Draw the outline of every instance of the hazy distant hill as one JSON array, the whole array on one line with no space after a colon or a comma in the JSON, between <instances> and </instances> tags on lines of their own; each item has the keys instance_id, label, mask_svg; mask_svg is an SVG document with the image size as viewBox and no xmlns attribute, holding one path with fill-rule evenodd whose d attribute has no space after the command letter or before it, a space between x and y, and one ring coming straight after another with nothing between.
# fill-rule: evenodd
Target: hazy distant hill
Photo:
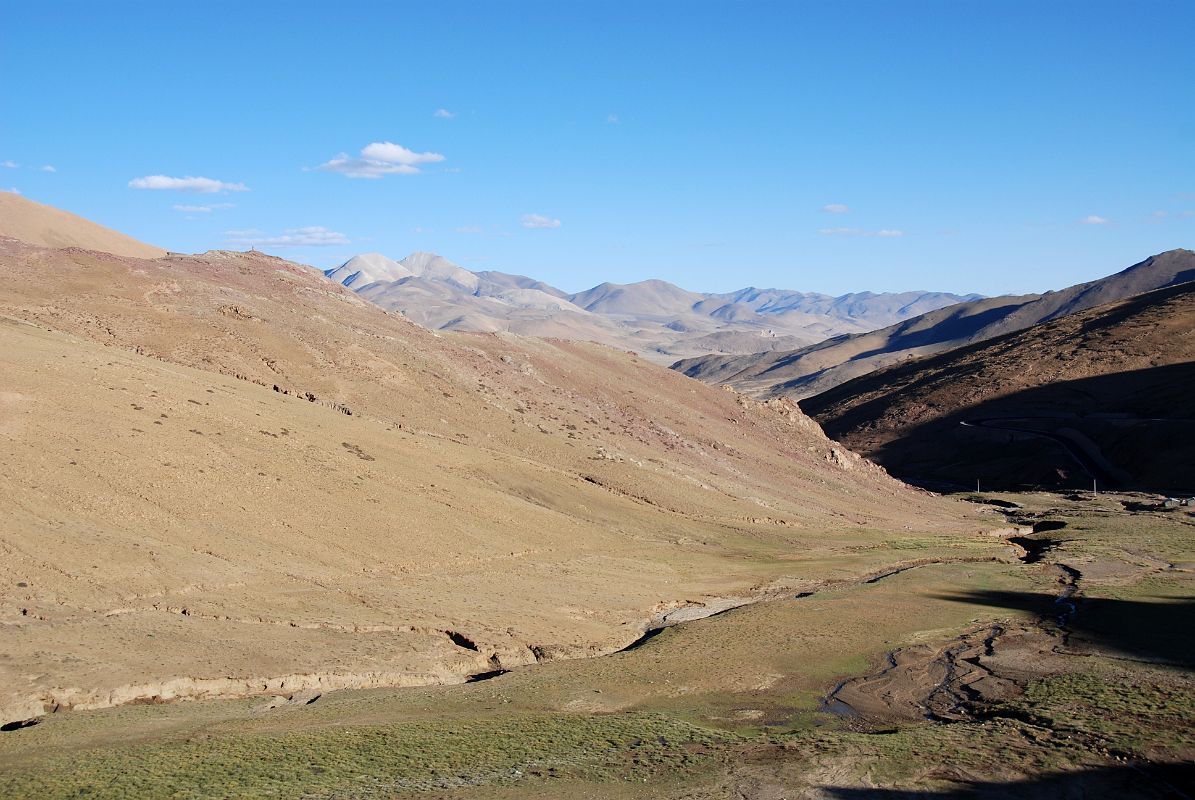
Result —
<instances>
[{"instance_id":1,"label":"hazy distant hill","mask_svg":"<svg viewBox=\"0 0 1195 800\"><path fill-rule=\"evenodd\" d=\"M856 293L838 297L784 290L748 288L724 294L695 293L658 279L629 284L604 283L573 295L531 277L490 271L473 273L433 253L415 253L399 262L374 253L359 255L324 274L383 307L398 311L427 328L469 331L508 331L526 335L595 341L635 351L660 363L671 363L679 356L710 353L748 353L805 346L835 335L873 330L930 310L977 297L934 292Z\"/></svg>"},{"instance_id":2,"label":"hazy distant hill","mask_svg":"<svg viewBox=\"0 0 1195 800\"><path fill-rule=\"evenodd\" d=\"M0 236L6 236L36 245L55 248L76 247L141 258L156 258L166 254L165 250L142 242L65 211L38 203L11 192L0 191Z\"/></svg>"},{"instance_id":3,"label":"hazy distant hill","mask_svg":"<svg viewBox=\"0 0 1195 800\"><path fill-rule=\"evenodd\" d=\"M802 408L821 423L828 434L904 478L972 485L977 478L989 488L1029 484L1090 486L1093 477L1102 484L1155 489L1195 490L1190 468L1195 462L1195 283L1188 282L1067 315L980 343L881 369L801 402Z\"/></svg>"},{"instance_id":4,"label":"hazy distant hill","mask_svg":"<svg viewBox=\"0 0 1195 800\"><path fill-rule=\"evenodd\" d=\"M1151 290L1195 279L1195 253L1181 248L1156 255L1111 276L1046 294L985 298L933 310L882 329L866 333L840 336L804 348L736 356L716 354L678 361L673 368L706 382L727 384L739 390L757 396L810 397L859 376L912 357L932 354L970 343L978 342L1075 312Z\"/></svg>"}]
</instances>

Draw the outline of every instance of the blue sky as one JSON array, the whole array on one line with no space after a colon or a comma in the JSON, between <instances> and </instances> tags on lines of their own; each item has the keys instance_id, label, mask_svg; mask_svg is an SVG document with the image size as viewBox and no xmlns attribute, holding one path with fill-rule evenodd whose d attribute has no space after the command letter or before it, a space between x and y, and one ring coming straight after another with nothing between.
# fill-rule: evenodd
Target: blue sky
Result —
<instances>
[{"instance_id":1,"label":"blue sky","mask_svg":"<svg viewBox=\"0 0 1195 800\"><path fill-rule=\"evenodd\" d=\"M989 294L1044 290L1102 276L1164 249L1195 245L1195 2L799 2L239 3L203 2L0 2L0 184L175 251L254 246L325 268L359 252L435 251L470 268L523 272L570 290L655 277L707 292L756 285L831 292L924 288Z\"/></svg>"}]
</instances>

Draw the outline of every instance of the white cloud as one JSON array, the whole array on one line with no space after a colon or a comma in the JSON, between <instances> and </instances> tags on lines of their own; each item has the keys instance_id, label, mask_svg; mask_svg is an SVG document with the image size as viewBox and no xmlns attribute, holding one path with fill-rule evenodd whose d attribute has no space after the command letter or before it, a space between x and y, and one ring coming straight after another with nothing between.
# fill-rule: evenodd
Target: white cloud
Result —
<instances>
[{"instance_id":1,"label":"white cloud","mask_svg":"<svg viewBox=\"0 0 1195 800\"><path fill-rule=\"evenodd\" d=\"M47 164L40 167L40 171L54 173L58 170L52 165Z\"/></svg>"},{"instance_id":2,"label":"white cloud","mask_svg":"<svg viewBox=\"0 0 1195 800\"><path fill-rule=\"evenodd\" d=\"M438 108L433 114L434 117L441 119L452 119L456 117L455 113L443 108Z\"/></svg>"},{"instance_id":3,"label":"white cloud","mask_svg":"<svg viewBox=\"0 0 1195 800\"><path fill-rule=\"evenodd\" d=\"M4 160L6 161L0 162L0 167L11 169L16 169L20 165L13 161L9 160Z\"/></svg>"},{"instance_id":4,"label":"white cloud","mask_svg":"<svg viewBox=\"0 0 1195 800\"><path fill-rule=\"evenodd\" d=\"M850 210L847 205L838 203L832 203L824 206L820 209L824 212L834 214L844 214L849 212Z\"/></svg>"},{"instance_id":5,"label":"white cloud","mask_svg":"<svg viewBox=\"0 0 1195 800\"><path fill-rule=\"evenodd\" d=\"M1103 217L1096 215L1089 215L1081 220L1081 224L1094 225L1107 225L1110 221Z\"/></svg>"},{"instance_id":6,"label":"white cloud","mask_svg":"<svg viewBox=\"0 0 1195 800\"><path fill-rule=\"evenodd\" d=\"M537 214L524 214L521 219L521 223L524 228L535 229L540 229L559 228L562 224L560 220Z\"/></svg>"},{"instance_id":7,"label":"white cloud","mask_svg":"<svg viewBox=\"0 0 1195 800\"><path fill-rule=\"evenodd\" d=\"M389 142L374 143L367 145L360 153L367 159L380 161L386 163L394 163L408 165L443 161L445 156L429 152L417 153L401 145Z\"/></svg>"},{"instance_id":8,"label":"white cloud","mask_svg":"<svg viewBox=\"0 0 1195 800\"><path fill-rule=\"evenodd\" d=\"M906 233L902 230L896 229L883 229L875 231L870 231L858 228L844 227L836 227L832 228L825 228L819 229L818 233L822 235L862 237L895 238L903 237Z\"/></svg>"},{"instance_id":9,"label":"white cloud","mask_svg":"<svg viewBox=\"0 0 1195 800\"><path fill-rule=\"evenodd\" d=\"M620 120L619 115L614 113L609 113L606 118L606 124L619 124Z\"/></svg>"},{"instance_id":10,"label":"white cloud","mask_svg":"<svg viewBox=\"0 0 1195 800\"><path fill-rule=\"evenodd\" d=\"M484 229L479 226L462 226L454 228L454 232L460 234L468 234L479 235L484 233Z\"/></svg>"},{"instance_id":11,"label":"white cloud","mask_svg":"<svg viewBox=\"0 0 1195 800\"><path fill-rule=\"evenodd\" d=\"M256 229L226 231L225 236L228 243L239 246L266 247L292 247L307 246L311 247L347 245L351 243L350 239L342 233L330 230L320 225L285 230L282 235L269 236Z\"/></svg>"},{"instance_id":12,"label":"white cloud","mask_svg":"<svg viewBox=\"0 0 1195 800\"><path fill-rule=\"evenodd\" d=\"M181 212L192 213L209 213L213 211L227 209L235 207L233 203L217 203L205 205L188 205L176 204L172 206L173 210Z\"/></svg>"},{"instance_id":13,"label":"white cloud","mask_svg":"<svg viewBox=\"0 0 1195 800\"><path fill-rule=\"evenodd\" d=\"M235 192L249 191L248 187L241 183L230 183L204 177L187 176L180 178L161 175L151 175L130 180L128 186L135 189L156 190L167 190L202 193Z\"/></svg>"},{"instance_id":14,"label":"white cloud","mask_svg":"<svg viewBox=\"0 0 1195 800\"><path fill-rule=\"evenodd\" d=\"M1153 212L1152 213L1152 217L1161 219L1169 216L1168 212L1163 210L1158 210Z\"/></svg>"},{"instance_id":15,"label":"white cloud","mask_svg":"<svg viewBox=\"0 0 1195 800\"><path fill-rule=\"evenodd\" d=\"M389 174L415 174L420 172L418 164L442 162L445 158L442 154L431 152L417 153L401 145L390 142L374 142L361 149L359 158L353 158L344 153L340 153L332 159L318 166L317 170L337 172L351 178L377 179Z\"/></svg>"},{"instance_id":16,"label":"white cloud","mask_svg":"<svg viewBox=\"0 0 1195 800\"><path fill-rule=\"evenodd\" d=\"M416 174L421 171L415 166L403 164L389 164L382 162L351 158L346 154L342 153L320 165L317 169L323 171L339 172L350 178L356 178L377 179L389 174Z\"/></svg>"},{"instance_id":17,"label":"white cloud","mask_svg":"<svg viewBox=\"0 0 1195 800\"><path fill-rule=\"evenodd\" d=\"M21 195L22 193L20 190L14 187L11 187L7 189L0 190L12 194Z\"/></svg>"}]
</instances>

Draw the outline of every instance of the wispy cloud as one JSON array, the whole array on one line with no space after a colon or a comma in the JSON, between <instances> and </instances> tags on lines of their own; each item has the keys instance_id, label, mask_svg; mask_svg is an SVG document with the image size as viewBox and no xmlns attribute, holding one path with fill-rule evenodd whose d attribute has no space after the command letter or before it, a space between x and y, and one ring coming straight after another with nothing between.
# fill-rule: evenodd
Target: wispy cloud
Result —
<instances>
[{"instance_id":1,"label":"wispy cloud","mask_svg":"<svg viewBox=\"0 0 1195 800\"><path fill-rule=\"evenodd\" d=\"M452 229L454 233L464 235L493 237L504 238L510 237L512 234L496 225L492 224L488 226L474 225L464 225L455 227ZM425 229L416 229L415 232L428 233L433 232Z\"/></svg>"},{"instance_id":2,"label":"wispy cloud","mask_svg":"<svg viewBox=\"0 0 1195 800\"><path fill-rule=\"evenodd\" d=\"M1095 215L1088 215L1080 221L1082 224L1091 225L1106 225L1110 224L1110 220L1101 216Z\"/></svg>"},{"instance_id":3,"label":"wispy cloud","mask_svg":"<svg viewBox=\"0 0 1195 800\"><path fill-rule=\"evenodd\" d=\"M9 188L0 190L12 194L21 195L22 193L18 188L14 187Z\"/></svg>"},{"instance_id":4,"label":"wispy cloud","mask_svg":"<svg viewBox=\"0 0 1195 800\"><path fill-rule=\"evenodd\" d=\"M522 227L532 229L542 229L559 228L562 224L560 220L548 217L540 214L530 213L522 216L521 221Z\"/></svg>"},{"instance_id":5,"label":"wispy cloud","mask_svg":"<svg viewBox=\"0 0 1195 800\"><path fill-rule=\"evenodd\" d=\"M12 169L16 169L20 168L20 164L11 160L0 161L0 168ZM33 169L44 172L53 173L58 171L53 165L47 164L39 167L30 166L29 169Z\"/></svg>"},{"instance_id":6,"label":"wispy cloud","mask_svg":"<svg viewBox=\"0 0 1195 800\"><path fill-rule=\"evenodd\" d=\"M441 119L454 119L457 115L455 113L444 108L438 108L433 114L434 117Z\"/></svg>"},{"instance_id":7,"label":"wispy cloud","mask_svg":"<svg viewBox=\"0 0 1195 800\"><path fill-rule=\"evenodd\" d=\"M233 203L214 203L216 204L198 205L188 205L176 204L172 206L173 210L188 213L209 213L213 211L227 209L235 207Z\"/></svg>"},{"instance_id":8,"label":"wispy cloud","mask_svg":"<svg viewBox=\"0 0 1195 800\"><path fill-rule=\"evenodd\" d=\"M846 227L835 227L833 228L825 228L819 229L818 233L822 235L833 236L867 237L884 238L897 238L902 237L906 234L903 230L895 229L882 229L873 231L856 228Z\"/></svg>"},{"instance_id":9,"label":"wispy cloud","mask_svg":"<svg viewBox=\"0 0 1195 800\"><path fill-rule=\"evenodd\" d=\"M620 124L620 119L618 114L614 113L609 113L606 118L606 124Z\"/></svg>"},{"instance_id":10,"label":"wispy cloud","mask_svg":"<svg viewBox=\"0 0 1195 800\"><path fill-rule=\"evenodd\" d=\"M446 159L442 154L431 152L418 153L398 144L387 142L373 142L360 150L360 157L354 158L342 153L315 168L322 171L336 172L351 178L377 179L389 174L415 174L421 172L417 165L441 162Z\"/></svg>"},{"instance_id":11,"label":"wispy cloud","mask_svg":"<svg viewBox=\"0 0 1195 800\"><path fill-rule=\"evenodd\" d=\"M823 206L821 210L824 212L834 214L847 214L850 210L847 205L839 203L832 203Z\"/></svg>"},{"instance_id":12,"label":"wispy cloud","mask_svg":"<svg viewBox=\"0 0 1195 800\"><path fill-rule=\"evenodd\" d=\"M310 226L300 228L286 229L282 235L268 235L257 229L239 230L230 230L225 232L226 241L230 244L238 246L267 247L313 247L346 245L351 243L350 239L342 233L330 230L321 226Z\"/></svg>"},{"instance_id":13,"label":"wispy cloud","mask_svg":"<svg viewBox=\"0 0 1195 800\"><path fill-rule=\"evenodd\" d=\"M166 190L201 193L238 192L250 191L244 183L226 182L205 177L188 176L179 178L162 175L151 175L133 179L127 184L131 188L145 190Z\"/></svg>"}]
</instances>

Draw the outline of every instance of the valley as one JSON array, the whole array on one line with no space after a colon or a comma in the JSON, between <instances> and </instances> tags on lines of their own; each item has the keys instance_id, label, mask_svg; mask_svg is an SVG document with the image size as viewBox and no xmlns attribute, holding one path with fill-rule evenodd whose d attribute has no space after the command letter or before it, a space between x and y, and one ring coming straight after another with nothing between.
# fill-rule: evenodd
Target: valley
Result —
<instances>
[{"instance_id":1,"label":"valley","mask_svg":"<svg viewBox=\"0 0 1195 800\"><path fill-rule=\"evenodd\" d=\"M1125 511L1144 498L1124 494L1083 498L1033 494L975 497L1013 506L987 516L1016 530L1048 530L1052 545L1035 560L1006 533L991 561L934 562L869 578L834 580L670 628L629 650L595 658L524 666L488 680L456 686L286 695L237 701L197 701L52 715L36 725L0 736L0 789L15 795L151 797L164 790L216 798L230 785L246 796L384 797L408 792L431 797L561 797L658 798L886 796L882 792L1018 792L1031 797L1083 791L1092 796L1180 797L1191 782L1190 685L1195 652L1174 630L1187 616L1195 565L1189 513Z\"/></svg>"},{"instance_id":2,"label":"valley","mask_svg":"<svg viewBox=\"0 0 1195 800\"><path fill-rule=\"evenodd\" d=\"M324 59L299 98L270 92L270 115L241 111L236 122L261 127L301 105L305 117L238 162L242 175L184 172L177 143L228 154L237 125L193 102L168 29L86 63L88 79L166 40L172 49L150 69L186 107L154 109L149 129L189 117L188 135L119 153L141 126L96 141L103 158L60 160L74 207L126 223L169 251L22 195L18 181L49 197L60 168L26 153L0 162L13 187L0 192L0 799L680 800L1189 799L1195 795L1195 485L1195 255L1176 239L1192 218L1171 186L1166 208L1076 216L1036 174L1027 196L1052 196L1053 214L1027 208L995 225L1008 198L951 222L957 198L922 171L930 157L888 159L916 176L871 169L852 183L859 202L829 202L818 167L783 176L765 209L754 198L793 159L822 160L836 183L853 159L793 147L789 133L761 171L716 132L773 104L695 124L648 157L619 143L679 119L725 79L736 99L753 88L706 48L749 13L719 18L692 62L666 59L673 27L645 48L601 49L580 60L608 69L643 50L682 73L717 61L696 102L601 116L545 98L522 136L494 121L495 108L430 106L421 127L391 95L419 77L422 11L376 7L343 15L354 27L403 32L402 47L359 48L351 61L288 41L286 54L218 98L223 109L275 68L291 76ZM406 119L407 145L382 138L338 153L320 135L315 159L305 135L352 114L310 114L307 98L353 93L358 80L323 81L341 62L366 63L373 52L404 69L354 110ZM817 281L835 294L760 287L701 293L652 275L714 287ZM557 150L590 167L586 177L550 165L551 181L524 178ZM963 276L1000 295L905 290ZM77 38L82 51L146 14L127 14ZM551 83L560 52L504 83ZM469 75L480 86L517 58L502 52ZM899 123L876 136L871 112L859 135L899 148ZM70 91L55 120L93 101ZM135 177L108 176L109 158L137 166ZM887 178L895 201L864 201ZM1018 293L1063 275L1070 287ZM539 277L481 268L509 262ZM685 168L664 178L662 151ZM269 32L300 22L270 13ZM472 59L452 30L453 60ZM752 147L774 126L749 124ZM430 250L451 242L461 264ZM601 42L598 14L582 26ZM54 21L69 30L85 8ZM237 10L246 31L259 10Z\"/></svg>"},{"instance_id":3,"label":"valley","mask_svg":"<svg viewBox=\"0 0 1195 800\"><path fill-rule=\"evenodd\" d=\"M632 643L657 618L679 608L768 596L935 553L985 557L995 549L973 509L907 487L829 441L791 402L764 403L700 384L621 352L590 344L477 334L436 334L372 305L308 268L261 254L223 252L145 260L76 249L41 248L0 241L0 338L4 375L0 509L4 513L0 724L20 723L52 713L176 699L268 694L281 688L322 689L463 683L472 676L527 664L608 654Z\"/></svg>"}]
</instances>

